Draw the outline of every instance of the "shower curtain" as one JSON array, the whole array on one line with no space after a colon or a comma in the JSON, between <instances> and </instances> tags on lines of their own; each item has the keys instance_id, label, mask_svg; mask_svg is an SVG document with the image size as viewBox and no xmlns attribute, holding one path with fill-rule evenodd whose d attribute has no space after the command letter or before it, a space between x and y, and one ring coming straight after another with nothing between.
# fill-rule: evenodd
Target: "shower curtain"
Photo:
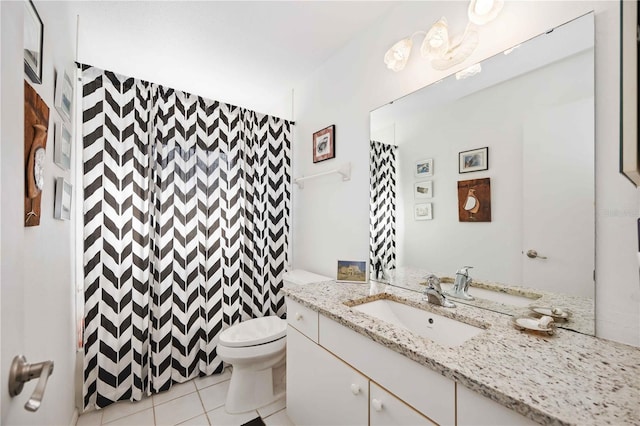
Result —
<instances>
[{"instance_id":1,"label":"shower curtain","mask_svg":"<svg viewBox=\"0 0 640 426\"><path fill-rule=\"evenodd\" d=\"M287 262L290 210L291 122L88 66L82 66L85 321L84 326L84 407L103 407L119 400L138 400L147 394L169 389L172 384L222 371L222 362L216 354L216 338L223 329L242 320L269 315L284 316L284 296L279 292Z\"/></svg>"},{"instance_id":2,"label":"shower curtain","mask_svg":"<svg viewBox=\"0 0 640 426\"><path fill-rule=\"evenodd\" d=\"M370 239L369 268L371 276L381 278L384 270L394 269L396 265L396 165L397 146L387 144L371 140L370 145Z\"/></svg>"}]
</instances>

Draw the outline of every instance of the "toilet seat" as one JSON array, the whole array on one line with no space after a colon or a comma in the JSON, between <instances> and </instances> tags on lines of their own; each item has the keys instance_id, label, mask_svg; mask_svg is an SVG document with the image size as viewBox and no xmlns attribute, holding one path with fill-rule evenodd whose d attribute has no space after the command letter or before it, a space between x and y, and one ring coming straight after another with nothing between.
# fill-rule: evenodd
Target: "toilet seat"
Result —
<instances>
[{"instance_id":1,"label":"toilet seat","mask_svg":"<svg viewBox=\"0 0 640 426\"><path fill-rule=\"evenodd\" d=\"M287 325L286 321L276 316L267 316L246 321L236 324L223 331L219 337L219 344L228 347L247 347L265 344L282 338L286 335Z\"/></svg>"}]
</instances>

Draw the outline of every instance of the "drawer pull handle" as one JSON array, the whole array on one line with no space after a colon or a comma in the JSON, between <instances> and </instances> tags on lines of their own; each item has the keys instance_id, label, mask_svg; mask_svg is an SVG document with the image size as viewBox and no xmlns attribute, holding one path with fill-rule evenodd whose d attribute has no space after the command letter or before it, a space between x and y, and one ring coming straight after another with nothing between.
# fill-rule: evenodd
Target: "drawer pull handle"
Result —
<instances>
[{"instance_id":1,"label":"drawer pull handle","mask_svg":"<svg viewBox=\"0 0 640 426\"><path fill-rule=\"evenodd\" d=\"M381 401L377 399L373 398L371 402L373 407L374 408L376 412L378 412L382 411L383 405Z\"/></svg>"},{"instance_id":2,"label":"drawer pull handle","mask_svg":"<svg viewBox=\"0 0 640 426\"><path fill-rule=\"evenodd\" d=\"M295 318L298 322L299 321L303 318L303 315L297 312L295 314Z\"/></svg>"},{"instance_id":3,"label":"drawer pull handle","mask_svg":"<svg viewBox=\"0 0 640 426\"><path fill-rule=\"evenodd\" d=\"M358 395L360 392L360 386L357 384L351 384L351 391L353 394L354 395Z\"/></svg>"}]
</instances>

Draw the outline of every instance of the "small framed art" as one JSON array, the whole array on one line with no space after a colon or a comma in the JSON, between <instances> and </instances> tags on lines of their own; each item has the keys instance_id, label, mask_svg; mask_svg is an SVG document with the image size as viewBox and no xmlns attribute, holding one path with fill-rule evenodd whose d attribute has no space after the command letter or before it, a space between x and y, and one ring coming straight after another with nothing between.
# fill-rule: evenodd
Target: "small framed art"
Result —
<instances>
[{"instance_id":1,"label":"small framed art","mask_svg":"<svg viewBox=\"0 0 640 426\"><path fill-rule=\"evenodd\" d=\"M68 127L64 122L55 124L54 154L54 163L64 170L69 170L71 163L71 145L72 137Z\"/></svg>"},{"instance_id":2,"label":"small framed art","mask_svg":"<svg viewBox=\"0 0 640 426\"><path fill-rule=\"evenodd\" d=\"M424 160L420 160L415 162L415 168L414 172L416 177L428 177L433 176L433 159L426 159Z\"/></svg>"},{"instance_id":3,"label":"small framed art","mask_svg":"<svg viewBox=\"0 0 640 426\"><path fill-rule=\"evenodd\" d=\"M483 147L485 148L481 148L462 152L459 153L459 173L465 173L479 171L488 170L488 147Z\"/></svg>"},{"instance_id":4,"label":"small framed art","mask_svg":"<svg viewBox=\"0 0 640 426\"><path fill-rule=\"evenodd\" d=\"M31 81L36 84L42 84L42 69L43 47L43 24L31 0L24 2L24 37L23 41L24 53L24 66L25 72Z\"/></svg>"},{"instance_id":5,"label":"small framed art","mask_svg":"<svg viewBox=\"0 0 640 426\"><path fill-rule=\"evenodd\" d=\"M433 197L433 181L424 181L420 182L416 182L414 185L414 195L415 199L424 199Z\"/></svg>"},{"instance_id":6,"label":"small framed art","mask_svg":"<svg viewBox=\"0 0 640 426\"><path fill-rule=\"evenodd\" d=\"M335 156L335 125L331 125L313 134L313 163L315 163L336 157Z\"/></svg>"},{"instance_id":7,"label":"small framed art","mask_svg":"<svg viewBox=\"0 0 640 426\"><path fill-rule=\"evenodd\" d=\"M56 108L60 114L67 122L71 122L73 103L73 86L72 75L66 71L58 72L56 84L54 100Z\"/></svg>"},{"instance_id":8,"label":"small framed art","mask_svg":"<svg viewBox=\"0 0 640 426\"><path fill-rule=\"evenodd\" d=\"M71 214L72 190L72 186L61 177L56 178L55 191L54 218L59 219L70 220Z\"/></svg>"},{"instance_id":9,"label":"small framed art","mask_svg":"<svg viewBox=\"0 0 640 426\"><path fill-rule=\"evenodd\" d=\"M433 210L432 203L422 203L414 205L414 220L433 220Z\"/></svg>"},{"instance_id":10,"label":"small framed art","mask_svg":"<svg viewBox=\"0 0 640 426\"><path fill-rule=\"evenodd\" d=\"M356 261L338 260L337 265L337 282L346 282L363 283L367 282L367 261Z\"/></svg>"}]
</instances>

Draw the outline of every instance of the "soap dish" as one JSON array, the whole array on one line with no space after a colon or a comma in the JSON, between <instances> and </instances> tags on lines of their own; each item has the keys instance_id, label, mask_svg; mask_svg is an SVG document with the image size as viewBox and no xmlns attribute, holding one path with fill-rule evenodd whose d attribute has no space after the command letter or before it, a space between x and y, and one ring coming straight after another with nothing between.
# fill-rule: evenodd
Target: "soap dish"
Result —
<instances>
[{"instance_id":1,"label":"soap dish","mask_svg":"<svg viewBox=\"0 0 640 426\"><path fill-rule=\"evenodd\" d=\"M544 306L531 306L530 309L537 314L541 315L550 316L556 320L560 319L561 320L567 320L571 316L571 312L565 308Z\"/></svg>"},{"instance_id":2,"label":"soap dish","mask_svg":"<svg viewBox=\"0 0 640 426\"><path fill-rule=\"evenodd\" d=\"M552 321L547 328L541 327L538 319L529 317L521 317L517 318L512 316L512 322L515 328L519 330L527 330L546 333L550 335L554 334L556 330L556 326Z\"/></svg>"}]
</instances>

